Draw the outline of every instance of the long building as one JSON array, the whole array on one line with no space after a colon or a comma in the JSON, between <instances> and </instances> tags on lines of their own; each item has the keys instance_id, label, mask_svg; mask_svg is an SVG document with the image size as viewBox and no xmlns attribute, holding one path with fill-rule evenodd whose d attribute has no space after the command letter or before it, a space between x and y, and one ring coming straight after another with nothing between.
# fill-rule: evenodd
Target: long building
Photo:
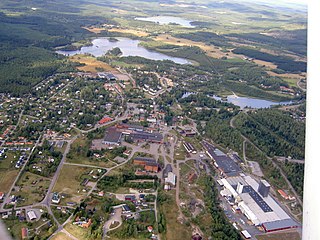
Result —
<instances>
[{"instance_id":1,"label":"long building","mask_svg":"<svg viewBox=\"0 0 320 240\"><path fill-rule=\"evenodd\" d=\"M214 162L214 164L220 171L220 172L226 176L238 176L241 171L241 169L237 163L220 150L213 145L205 141L202 142L202 143L206 150L206 152Z\"/></svg>"},{"instance_id":2,"label":"long building","mask_svg":"<svg viewBox=\"0 0 320 240\"><path fill-rule=\"evenodd\" d=\"M157 173L159 170L159 165L155 160L151 158L141 157L136 157L133 161L133 163L134 165L138 165L143 166L145 170L149 172L153 172Z\"/></svg>"}]
</instances>

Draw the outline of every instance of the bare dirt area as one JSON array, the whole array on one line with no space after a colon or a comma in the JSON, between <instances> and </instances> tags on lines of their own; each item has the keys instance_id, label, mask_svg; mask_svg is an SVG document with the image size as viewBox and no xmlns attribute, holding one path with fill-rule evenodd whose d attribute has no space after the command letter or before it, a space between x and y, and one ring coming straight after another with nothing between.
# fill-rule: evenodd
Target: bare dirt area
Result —
<instances>
[{"instance_id":1,"label":"bare dirt area","mask_svg":"<svg viewBox=\"0 0 320 240\"><path fill-rule=\"evenodd\" d=\"M85 27L83 28L93 33L98 34L105 30L104 28L90 27Z\"/></svg>"},{"instance_id":2,"label":"bare dirt area","mask_svg":"<svg viewBox=\"0 0 320 240\"><path fill-rule=\"evenodd\" d=\"M116 32L130 34L135 35L139 37L145 37L149 36L149 33L148 33L144 31L129 29L116 28L112 28L107 30L110 32Z\"/></svg>"},{"instance_id":3,"label":"bare dirt area","mask_svg":"<svg viewBox=\"0 0 320 240\"><path fill-rule=\"evenodd\" d=\"M299 233L295 231L291 231L291 232L271 233L263 235L259 235L255 237L259 240L272 240L285 239L296 240L300 240L301 238L300 234Z\"/></svg>"},{"instance_id":4,"label":"bare dirt area","mask_svg":"<svg viewBox=\"0 0 320 240\"><path fill-rule=\"evenodd\" d=\"M86 65L84 66L76 67L81 71L90 72L94 73L99 72L101 72L101 70L106 71L113 71L118 73L118 71L106 63L99 61L95 58L94 57L81 54L76 55L72 56L68 59L73 62L78 62Z\"/></svg>"}]
</instances>

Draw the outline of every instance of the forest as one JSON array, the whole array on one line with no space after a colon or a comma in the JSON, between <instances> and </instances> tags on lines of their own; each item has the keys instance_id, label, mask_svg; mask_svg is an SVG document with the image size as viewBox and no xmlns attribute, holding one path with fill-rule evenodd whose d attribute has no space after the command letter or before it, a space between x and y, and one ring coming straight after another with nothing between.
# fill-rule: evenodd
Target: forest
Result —
<instances>
[{"instance_id":1,"label":"forest","mask_svg":"<svg viewBox=\"0 0 320 240\"><path fill-rule=\"evenodd\" d=\"M296 61L289 57L283 56L278 56L263 52L250 48L243 47L239 47L235 49L232 52L236 54L240 54L248 56L248 57L269 62L271 62L277 65L279 69L281 69L287 72L295 73L300 72L306 72L307 63L305 62L300 61Z\"/></svg>"},{"instance_id":2,"label":"forest","mask_svg":"<svg viewBox=\"0 0 320 240\"><path fill-rule=\"evenodd\" d=\"M235 121L236 126L242 134L249 138L251 141L270 156L283 156L287 157L289 156L296 159L304 159L304 147L305 127L304 123L291 118L289 114L275 109L269 109L267 110L263 109L248 114L244 113L240 114Z\"/></svg>"}]
</instances>

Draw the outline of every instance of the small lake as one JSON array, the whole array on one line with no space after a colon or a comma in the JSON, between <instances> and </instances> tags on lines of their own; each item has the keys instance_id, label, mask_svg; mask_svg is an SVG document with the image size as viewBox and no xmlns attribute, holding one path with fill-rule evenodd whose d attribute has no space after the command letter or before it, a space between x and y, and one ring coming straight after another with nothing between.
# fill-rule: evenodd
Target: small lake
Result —
<instances>
[{"instance_id":1,"label":"small lake","mask_svg":"<svg viewBox=\"0 0 320 240\"><path fill-rule=\"evenodd\" d=\"M92 46L83 46L80 50L72 51L56 51L56 53L62 54L66 56L72 56L78 54L91 54L96 57L100 57L106 54L110 50L117 47L123 52L121 56L125 57L130 56L136 56L143 57L147 59L156 60L170 60L176 63L181 64L192 64L189 60L181 58L173 57L157 52L149 50L139 45L140 41L138 40L134 40L127 38L117 38L118 41L111 41L107 38L97 38L92 41Z\"/></svg>"},{"instance_id":2,"label":"small lake","mask_svg":"<svg viewBox=\"0 0 320 240\"><path fill-rule=\"evenodd\" d=\"M241 97L234 95L229 95L226 100L222 99L222 98L215 95L208 95L208 97L211 97L215 99L215 100L219 100L223 102L228 102L240 107L242 110L246 107L255 108L255 109L264 108L268 108L274 105L286 105L294 103L291 101L279 102L275 102L267 100L245 97ZM182 99L188 97L188 96L196 94L195 92L185 92L181 98Z\"/></svg>"},{"instance_id":3,"label":"small lake","mask_svg":"<svg viewBox=\"0 0 320 240\"><path fill-rule=\"evenodd\" d=\"M178 17L168 16L157 16L153 17L138 17L134 19L136 20L145 21L157 23L161 25L176 24L180 25L184 27L190 28L194 28L196 26L191 25L191 23L192 21Z\"/></svg>"},{"instance_id":4,"label":"small lake","mask_svg":"<svg viewBox=\"0 0 320 240\"><path fill-rule=\"evenodd\" d=\"M267 100L260 99L254 98L245 97L241 97L234 95L228 95L227 98L226 102L228 102L232 103L237 106L238 106L242 109L244 109L246 106L252 108L268 108L274 105L285 105L294 103L292 101L280 102L275 102ZM214 95L210 97L212 97L217 100L224 101L221 97L219 97Z\"/></svg>"}]
</instances>

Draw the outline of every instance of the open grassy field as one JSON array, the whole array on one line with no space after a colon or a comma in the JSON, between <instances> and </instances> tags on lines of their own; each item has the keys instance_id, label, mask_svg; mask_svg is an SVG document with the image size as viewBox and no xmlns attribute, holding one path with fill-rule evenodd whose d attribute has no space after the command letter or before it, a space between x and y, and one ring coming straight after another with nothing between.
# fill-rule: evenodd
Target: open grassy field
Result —
<instances>
[{"instance_id":1,"label":"open grassy field","mask_svg":"<svg viewBox=\"0 0 320 240\"><path fill-rule=\"evenodd\" d=\"M130 34L140 37L145 37L149 36L149 33L148 33L144 31L136 30L132 29L118 28L112 28L107 30L110 32L116 32L121 33Z\"/></svg>"},{"instance_id":2,"label":"open grassy field","mask_svg":"<svg viewBox=\"0 0 320 240\"><path fill-rule=\"evenodd\" d=\"M87 234L87 230L72 224L73 223L67 223L69 224L65 225L65 229L71 234L79 240L87 240L86 236Z\"/></svg>"},{"instance_id":3,"label":"open grassy field","mask_svg":"<svg viewBox=\"0 0 320 240\"><path fill-rule=\"evenodd\" d=\"M25 172L20 178L17 184L20 188L20 190L15 193L19 195L24 199L26 199L24 201L18 204L19 205L30 205L34 203L40 202L44 197L49 187L51 180L47 178L28 172Z\"/></svg>"},{"instance_id":4,"label":"open grassy field","mask_svg":"<svg viewBox=\"0 0 320 240\"><path fill-rule=\"evenodd\" d=\"M79 203L86 195L86 191L82 191L87 188L85 186L81 186L81 183L86 175L92 170L91 168L75 166L68 165L64 165L61 171L58 179L54 187L54 188L53 192L57 192L61 193L66 194L66 198L62 199L61 205L65 202L69 202L70 201Z\"/></svg>"},{"instance_id":5,"label":"open grassy field","mask_svg":"<svg viewBox=\"0 0 320 240\"><path fill-rule=\"evenodd\" d=\"M162 235L161 239L174 240L189 239L192 235L190 225L189 227L185 224L180 223L178 219L179 215L179 212L177 204L176 206L175 195L175 191L171 191L165 194L168 198L168 200L163 203L159 206L159 211L163 213L165 217L166 221L166 232Z\"/></svg>"},{"instance_id":6,"label":"open grassy field","mask_svg":"<svg viewBox=\"0 0 320 240\"><path fill-rule=\"evenodd\" d=\"M259 240L274 240L285 239L296 240L300 240L301 238L300 234L297 232L293 231L293 232L274 233L264 234L266 235L259 235L255 237Z\"/></svg>"},{"instance_id":7,"label":"open grassy field","mask_svg":"<svg viewBox=\"0 0 320 240\"><path fill-rule=\"evenodd\" d=\"M70 240L73 238L68 237L65 233L61 232L60 232L57 234L52 238L50 239L55 240Z\"/></svg>"},{"instance_id":8,"label":"open grassy field","mask_svg":"<svg viewBox=\"0 0 320 240\"><path fill-rule=\"evenodd\" d=\"M19 170L14 167L17 160L17 157L19 157L19 154L14 153L10 151L6 152L6 154L7 157L0 160L0 192L8 192L10 188L13 183L19 172Z\"/></svg>"},{"instance_id":9,"label":"open grassy field","mask_svg":"<svg viewBox=\"0 0 320 240\"><path fill-rule=\"evenodd\" d=\"M101 70L106 71L118 71L106 63L102 62L103 61L99 61L94 57L80 54L78 55L72 56L68 59L73 62L79 62L83 64L85 64L85 66L81 66L77 68L81 71L96 73L96 72L100 72Z\"/></svg>"},{"instance_id":10,"label":"open grassy field","mask_svg":"<svg viewBox=\"0 0 320 240\"><path fill-rule=\"evenodd\" d=\"M15 170L17 169L13 170L8 170L4 171L0 170L0 192L4 192L4 193L8 192L10 188L13 183L19 172L19 170Z\"/></svg>"}]
</instances>

